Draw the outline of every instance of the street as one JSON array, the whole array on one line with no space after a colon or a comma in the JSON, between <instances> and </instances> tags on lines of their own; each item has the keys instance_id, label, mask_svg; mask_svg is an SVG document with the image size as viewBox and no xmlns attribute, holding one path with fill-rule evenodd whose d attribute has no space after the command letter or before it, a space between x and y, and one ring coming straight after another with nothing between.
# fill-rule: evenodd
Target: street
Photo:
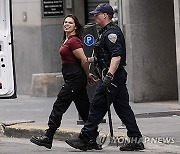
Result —
<instances>
[{"instance_id":1,"label":"street","mask_svg":"<svg viewBox=\"0 0 180 154\"><path fill-rule=\"evenodd\" d=\"M121 153L130 154L134 153L137 154L143 154L141 153L148 154L167 154L165 153L172 154L176 154L174 153L169 151L161 150L157 148L156 150L152 149L148 149L148 146L146 150L139 152L120 152L118 147L114 146L110 146L106 147L101 151L97 151L93 150L94 151L83 152L72 148L68 146L65 142L59 141L54 141L52 149L50 150L43 147L40 147L32 144L29 140L30 139L26 139L20 138L22 139L16 138L14 138L0 137L0 154L39 154L43 153L44 154L48 153L53 154L57 154L61 153L63 154L67 153L72 154L77 154L78 152L85 153L90 153L97 154L101 153L106 154L112 153L113 154Z\"/></svg>"},{"instance_id":2,"label":"street","mask_svg":"<svg viewBox=\"0 0 180 154\"><path fill-rule=\"evenodd\" d=\"M40 135L39 129L46 128L47 126L47 119L49 114L52 107L52 103L56 98L32 98L28 96L20 96L14 100L8 100L2 99L0 105L0 122L1 122L6 124L21 121L35 120L35 123L29 124L21 124L14 127L16 131L13 130L13 126L6 126L6 133L9 137L13 136L19 138L10 138L3 136L2 138L0 135L0 154L12 154L48 153L76 153L80 151L73 149L67 145L62 141L67 138L73 132L78 132L82 127L82 125L77 125L78 116L77 111L74 104L72 104L64 116L60 130L62 133L64 129L67 132L65 136L61 135L57 136L55 141L54 141L52 150L45 149L44 147L39 147L30 143L29 138L33 135ZM180 135L179 131L180 119L179 112L180 108L177 102L169 101L171 102L143 103L131 103L132 108L137 116L137 121L145 139L145 144L146 150L142 151L146 154L171 153L180 153ZM113 127L114 133L120 137L126 135L126 129L119 128L121 125L121 121L117 116L112 106L112 111ZM88 151L88 153L123 153L132 154L132 152L120 152L118 147L114 146L109 146L100 151ZM109 128L108 123L100 123L99 128L100 132L105 133L105 136L109 132ZM17 114L21 107L21 114ZM108 119L106 115L105 117L106 121ZM172 111L176 111L171 115ZM107 139L106 145L109 143ZM133 152L136 153L143 153L141 152ZM7 133L8 129L10 131ZM61 142L57 140L62 140Z\"/></svg>"}]
</instances>

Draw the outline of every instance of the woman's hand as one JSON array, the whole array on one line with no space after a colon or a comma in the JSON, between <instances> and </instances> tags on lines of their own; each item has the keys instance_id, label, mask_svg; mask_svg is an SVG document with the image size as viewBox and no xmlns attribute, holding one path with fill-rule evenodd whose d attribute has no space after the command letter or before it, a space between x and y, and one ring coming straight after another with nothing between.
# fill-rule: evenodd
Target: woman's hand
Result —
<instances>
[{"instance_id":1,"label":"woman's hand","mask_svg":"<svg viewBox=\"0 0 180 154\"><path fill-rule=\"evenodd\" d=\"M95 74L89 73L89 75L87 79L88 79L88 84L91 86L95 84L99 79L98 80L97 76L93 75Z\"/></svg>"},{"instance_id":2,"label":"woman's hand","mask_svg":"<svg viewBox=\"0 0 180 154\"><path fill-rule=\"evenodd\" d=\"M94 57L88 57L87 60L89 63L94 63Z\"/></svg>"}]
</instances>

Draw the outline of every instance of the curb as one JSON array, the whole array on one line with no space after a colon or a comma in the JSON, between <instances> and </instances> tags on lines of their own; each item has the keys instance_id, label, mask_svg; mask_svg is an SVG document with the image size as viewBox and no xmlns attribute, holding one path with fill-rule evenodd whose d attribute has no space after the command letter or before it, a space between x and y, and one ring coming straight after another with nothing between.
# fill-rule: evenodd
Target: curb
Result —
<instances>
[{"instance_id":1,"label":"curb","mask_svg":"<svg viewBox=\"0 0 180 154\"><path fill-rule=\"evenodd\" d=\"M8 137L21 138L25 138L29 139L33 136L39 136L43 135L47 127L40 126L27 124L16 124L18 125L9 126L5 127L3 135L4 135ZM55 140L64 141L68 138L77 137L78 137L79 133L80 133L80 129L60 128L55 132L54 138ZM119 133L114 133L114 136L118 136L116 137L122 136L126 136L125 134ZM110 132L101 131L100 133L108 135L109 133Z\"/></svg>"},{"instance_id":2,"label":"curb","mask_svg":"<svg viewBox=\"0 0 180 154\"><path fill-rule=\"evenodd\" d=\"M4 132L3 134L8 137L21 138L25 138L29 139L33 136L40 136L44 134L46 129L47 129L46 127L38 126L27 125L22 124L20 125L16 125L5 127ZM74 129L75 130L71 129L65 128L61 128L57 130L54 136L54 139L58 140L63 141L68 138L71 138L73 135L73 137L78 136L79 132L80 134L80 129L79 131Z\"/></svg>"}]
</instances>

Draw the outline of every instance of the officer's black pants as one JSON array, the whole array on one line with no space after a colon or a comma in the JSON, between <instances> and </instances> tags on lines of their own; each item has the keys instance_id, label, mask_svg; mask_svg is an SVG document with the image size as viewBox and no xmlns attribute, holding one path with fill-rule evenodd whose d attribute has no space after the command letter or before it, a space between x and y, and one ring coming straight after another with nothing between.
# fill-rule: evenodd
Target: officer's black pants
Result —
<instances>
[{"instance_id":1,"label":"officer's black pants","mask_svg":"<svg viewBox=\"0 0 180 154\"><path fill-rule=\"evenodd\" d=\"M87 80L86 76L79 66L73 65L69 66L66 66L63 70L63 75L65 82L65 83L59 93L55 102L54 101L53 109L50 114L48 124L49 128L53 129L57 129L60 126L63 114L64 114L69 107L72 101L74 101L76 107L83 121L86 122L88 117L89 111L89 107L90 105L87 93L86 84L87 84Z\"/></svg>"},{"instance_id":2,"label":"officer's black pants","mask_svg":"<svg viewBox=\"0 0 180 154\"><path fill-rule=\"evenodd\" d=\"M142 137L141 132L140 132L136 122L134 114L129 104L129 96L126 85L127 74L123 67L122 69L115 74L113 82L117 87L112 86L109 88L110 92L109 94L110 100L113 104L115 110L118 116L125 125L127 129L127 133L128 137ZM101 85L103 83L99 83L99 84L96 89L92 102L92 106L90 108L90 113L87 121L81 131L82 133L87 134L90 136L94 136L93 135L94 130L96 130L101 121L107 112L108 106L107 108L106 94Z\"/></svg>"}]
</instances>

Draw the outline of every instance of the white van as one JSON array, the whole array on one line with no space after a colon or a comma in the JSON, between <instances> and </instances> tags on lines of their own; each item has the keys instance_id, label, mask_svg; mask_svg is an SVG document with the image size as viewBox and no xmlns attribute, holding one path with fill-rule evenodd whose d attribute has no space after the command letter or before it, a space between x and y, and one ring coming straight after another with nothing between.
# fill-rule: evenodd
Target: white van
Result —
<instances>
[{"instance_id":1,"label":"white van","mask_svg":"<svg viewBox=\"0 0 180 154\"><path fill-rule=\"evenodd\" d=\"M14 55L13 40L12 21L12 4L11 0L0 0L0 99L3 98L16 98L15 70L14 63Z\"/></svg>"}]
</instances>

